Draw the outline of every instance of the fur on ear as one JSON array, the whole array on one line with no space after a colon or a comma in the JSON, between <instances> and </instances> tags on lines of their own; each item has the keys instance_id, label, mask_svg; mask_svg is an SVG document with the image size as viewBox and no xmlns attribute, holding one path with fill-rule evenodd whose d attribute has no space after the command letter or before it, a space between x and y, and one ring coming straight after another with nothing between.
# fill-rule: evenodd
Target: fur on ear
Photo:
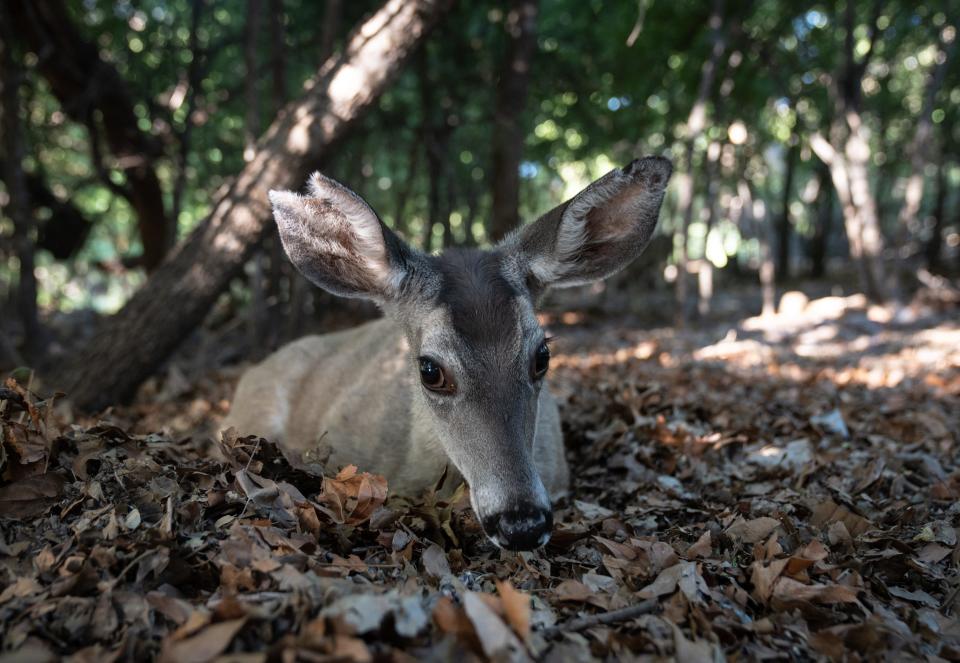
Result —
<instances>
[{"instance_id":1,"label":"fur on ear","mask_svg":"<svg viewBox=\"0 0 960 663\"><path fill-rule=\"evenodd\" d=\"M269 195L284 248L294 265L308 278L318 286L340 296L367 298L382 303L398 295L406 273L408 259L414 251L384 225L366 202L350 189L316 172L308 182L308 195L304 196L288 191L270 191Z\"/></svg>"},{"instance_id":2,"label":"fur on ear","mask_svg":"<svg viewBox=\"0 0 960 663\"><path fill-rule=\"evenodd\" d=\"M603 279L622 269L640 255L652 239L666 187L672 172L670 160L659 157L647 157L635 160L623 168L616 169L591 184L571 199L506 239L502 245L504 250L517 256L528 275L542 287L563 287L579 285Z\"/></svg>"}]
</instances>

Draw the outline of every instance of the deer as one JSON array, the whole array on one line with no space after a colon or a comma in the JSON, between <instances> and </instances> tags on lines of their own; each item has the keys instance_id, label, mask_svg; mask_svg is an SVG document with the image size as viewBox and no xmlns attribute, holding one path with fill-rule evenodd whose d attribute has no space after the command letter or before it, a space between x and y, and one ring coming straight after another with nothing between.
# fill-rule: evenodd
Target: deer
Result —
<instances>
[{"instance_id":1,"label":"deer","mask_svg":"<svg viewBox=\"0 0 960 663\"><path fill-rule=\"evenodd\" d=\"M221 426L276 441L289 457L341 467L351 464L386 477L391 493L409 495L432 487L448 468L453 482L468 484L472 507L486 537L503 550L534 550L548 543L553 529L553 503L568 493L569 477L558 405L545 384L550 362L550 342L536 315L537 303L547 289L583 285L606 279L638 257L652 240L672 165L665 157L645 157L613 170L532 223L520 227L491 248L453 248L434 255L415 249L384 223L365 200L344 185L319 173L310 176L305 195L289 191L270 191L269 198L284 250L297 269L316 286L342 297L372 299L384 316L349 330L301 338L283 347L241 375L229 415Z\"/></svg>"}]
</instances>

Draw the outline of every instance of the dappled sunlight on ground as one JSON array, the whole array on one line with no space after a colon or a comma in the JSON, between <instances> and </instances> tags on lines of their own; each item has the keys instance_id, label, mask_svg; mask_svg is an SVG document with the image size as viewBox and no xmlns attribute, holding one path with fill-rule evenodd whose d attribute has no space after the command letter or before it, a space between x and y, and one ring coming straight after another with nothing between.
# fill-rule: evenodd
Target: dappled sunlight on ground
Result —
<instances>
[{"instance_id":1,"label":"dappled sunlight on ground","mask_svg":"<svg viewBox=\"0 0 960 663\"><path fill-rule=\"evenodd\" d=\"M631 329L608 322L594 326L578 326L584 319L583 315L565 314L551 320L553 333L558 337L555 366L585 367L608 365L631 360L650 361L665 367L694 362L723 362L726 369L747 375L757 372L796 380L827 379L839 384L857 383L872 387L895 387L905 380L918 379L937 389L960 390L960 325L952 315L910 307L904 308L869 306L861 295L846 297L828 297L811 301L802 309L776 315L750 317L734 323L716 322L683 330L673 328Z\"/></svg>"}]
</instances>

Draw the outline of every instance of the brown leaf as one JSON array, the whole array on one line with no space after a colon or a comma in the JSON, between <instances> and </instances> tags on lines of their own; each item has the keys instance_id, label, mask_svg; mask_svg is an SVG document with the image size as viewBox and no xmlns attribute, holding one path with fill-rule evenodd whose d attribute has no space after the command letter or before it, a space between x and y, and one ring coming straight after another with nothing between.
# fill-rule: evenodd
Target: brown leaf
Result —
<instances>
[{"instance_id":1,"label":"brown leaf","mask_svg":"<svg viewBox=\"0 0 960 663\"><path fill-rule=\"evenodd\" d=\"M425 549L422 555L423 564L426 571L435 578L440 579L451 574L451 570L445 553L439 545L433 543Z\"/></svg>"},{"instance_id":2,"label":"brown leaf","mask_svg":"<svg viewBox=\"0 0 960 663\"><path fill-rule=\"evenodd\" d=\"M852 603L857 601L857 589L844 585L832 584L828 585L822 584L815 584L807 585L786 577L781 577L775 582L771 600L778 600L787 603L794 601L807 601L826 604L843 603Z\"/></svg>"},{"instance_id":3,"label":"brown leaf","mask_svg":"<svg viewBox=\"0 0 960 663\"><path fill-rule=\"evenodd\" d=\"M47 511L55 502L62 492L64 484L63 476L53 473L47 473L23 478L0 488L0 518L23 520L35 517Z\"/></svg>"},{"instance_id":4,"label":"brown leaf","mask_svg":"<svg viewBox=\"0 0 960 663\"><path fill-rule=\"evenodd\" d=\"M524 640L528 638L530 633L531 601L530 596L515 589L508 579L507 581L496 581L497 589L500 596L502 608L507 621L516 633Z\"/></svg>"},{"instance_id":5,"label":"brown leaf","mask_svg":"<svg viewBox=\"0 0 960 663\"><path fill-rule=\"evenodd\" d=\"M447 596L441 596L433 608L433 619L442 632L464 639L475 638L474 627L462 607L458 606Z\"/></svg>"},{"instance_id":6,"label":"brown leaf","mask_svg":"<svg viewBox=\"0 0 960 663\"><path fill-rule=\"evenodd\" d=\"M941 545L937 543L929 543L923 547L917 555L917 558L921 561L927 563L936 563L947 557L952 551L952 549Z\"/></svg>"},{"instance_id":7,"label":"brown leaf","mask_svg":"<svg viewBox=\"0 0 960 663\"><path fill-rule=\"evenodd\" d=\"M318 499L335 522L354 525L364 522L383 504L387 496L387 483L384 477L367 473L359 473L356 466L348 465L335 478L323 477L322 492Z\"/></svg>"},{"instance_id":8,"label":"brown leaf","mask_svg":"<svg viewBox=\"0 0 960 663\"><path fill-rule=\"evenodd\" d=\"M617 558L629 560L635 560L638 555L637 550L630 546L599 536L593 538L605 547Z\"/></svg>"},{"instance_id":9,"label":"brown leaf","mask_svg":"<svg viewBox=\"0 0 960 663\"><path fill-rule=\"evenodd\" d=\"M216 623L205 628L196 634L180 640L173 640L169 638L164 641L159 660L164 663L204 663L213 659L222 653L245 624L247 619L243 618Z\"/></svg>"},{"instance_id":10,"label":"brown leaf","mask_svg":"<svg viewBox=\"0 0 960 663\"><path fill-rule=\"evenodd\" d=\"M890 585L887 589L891 595L913 602L922 604L934 608L939 607L940 602L925 591L918 589L913 591L903 588Z\"/></svg>"},{"instance_id":11,"label":"brown leaf","mask_svg":"<svg viewBox=\"0 0 960 663\"><path fill-rule=\"evenodd\" d=\"M822 528L826 525L841 521L852 537L856 538L871 528L872 524L865 518L854 513L845 507L836 503L830 498L814 507L810 520L811 525Z\"/></svg>"},{"instance_id":12,"label":"brown leaf","mask_svg":"<svg viewBox=\"0 0 960 663\"><path fill-rule=\"evenodd\" d=\"M709 557L712 551L712 539L710 530L706 530L687 550L685 555L687 559L704 558Z\"/></svg>"},{"instance_id":13,"label":"brown leaf","mask_svg":"<svg viewBox=\"0 0 960 663\"><path fill-rule=\"evenodd\" d=\"M476 592L468 592L464 597L464 609L474 628L484 653L488 658L500 661L518 662L531 660L522 644L518 638Z\"/></svg>"},{"instance_id":14,"label":"brown leaf","mask_svg":"<svg viewBox=\"0 0 960 663\"><path fill-rule=\"evenodd\" d=\"M772 595L774 585L780 577L789 561L788 559L773 560L769 565L759 562L754 562L751 566L751 581L754 587L754 595L757 600L765 604Z\"/></svg>"},{"instance_id":15,"label":"brown leaf","mask_svg":"<svg viewBox=\"0 0 960 663\"><path fill-rule=\"evenodd\" d=\"M765 539L781 524L779 520L769 517L761 517L747 521L743 518L739 518L727 528L726 533L730 536L734 538L740 539L746 543L756 543Z\"/></svg>"}]
</instances>

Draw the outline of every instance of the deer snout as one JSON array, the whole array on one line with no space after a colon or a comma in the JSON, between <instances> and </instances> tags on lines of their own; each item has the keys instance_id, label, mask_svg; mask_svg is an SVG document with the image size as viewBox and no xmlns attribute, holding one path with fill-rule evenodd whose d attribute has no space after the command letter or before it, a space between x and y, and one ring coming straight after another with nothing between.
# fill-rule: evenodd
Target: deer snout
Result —
<instances>
[{"instance_id":1,"label":"deer snout","mask_svg":"<svg viewBox=\"0 0 960 663\"><path fill-rule=\"evenodd\" d=\"M511 550L532 550L543 546L549 541L553 525L552 511L533 504L523 504L519 507L491 515L483 519L482 524L486 533L498 546Z\"/></svg>"}]
</instances>

